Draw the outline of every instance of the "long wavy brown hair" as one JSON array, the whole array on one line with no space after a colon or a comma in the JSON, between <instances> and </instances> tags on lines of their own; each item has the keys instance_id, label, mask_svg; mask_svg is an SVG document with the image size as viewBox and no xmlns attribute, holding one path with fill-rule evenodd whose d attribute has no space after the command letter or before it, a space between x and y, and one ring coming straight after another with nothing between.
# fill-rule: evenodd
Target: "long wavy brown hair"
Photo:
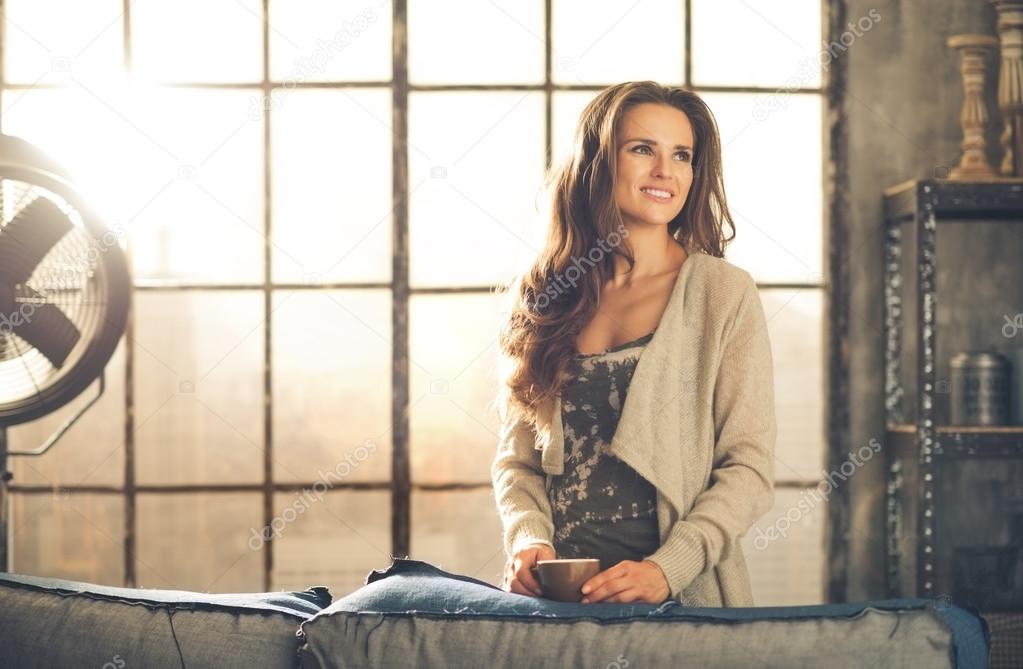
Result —
<instances>
[{"instance_id":1,"label":"long wavy brown hair","mask_svg":"<svg viewBox=\"0 0 1023 669\"><path fill-rule=\"evenodd\" d=\"M668 233L690 252L702 252L719 258L736 233L726 202L722 173L720 136L714 116L704 101L695 93L684 88L664 86L652 81L622 83L604 89L585 107L577 124L572 155L547 173L546 185L549 196L549 224L544 247L527 271L498 291L507 301L507 318L499 335L501 387L491 406L505 423L522 420L535 427L538 405L561 392L569 365L576 354L575 338L597 311L601 288L614 276L615 254L624 257L631 271L635 261L620 210L614 199L618 148L615 134L627 110L642 103L668 104L686 114L694 130L693 181L684 207L668 225Z\"/></svg>"}]
</instances>

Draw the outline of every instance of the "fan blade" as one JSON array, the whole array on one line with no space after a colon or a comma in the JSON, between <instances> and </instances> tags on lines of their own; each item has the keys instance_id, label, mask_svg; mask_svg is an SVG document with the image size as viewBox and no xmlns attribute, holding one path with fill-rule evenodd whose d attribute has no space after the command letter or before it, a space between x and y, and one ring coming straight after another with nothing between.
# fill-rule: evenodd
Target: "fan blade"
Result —
<instances>
[{"instance_id":1,"label":"fan blade","mask_svg":"<svg viewBox=\"0 0 1023 669\"><path fill-rule=\"evenodd\" d=\"M72 225L65 214L51 201L43 197L38 197L14 216L12 221L0 229L0 277L13 285L26 283L37 266L60 239L72 229Z\"/></svg>"},{"instance_id":2,"label":"fan blade","mask_svg":"<svg viewBox=\"0 0 1023 669\"><path fill-rule=\"evenodd\" d=\"M60 308L51 304L33 304L32 309L23 309L18 312L21 316L13 327L12 331L43 354L56 368L61 368L71 351L82 335L73 322L68 319ZM40 297L40 293L35 293L34 297Z\"/></svg>"}]
</instances>

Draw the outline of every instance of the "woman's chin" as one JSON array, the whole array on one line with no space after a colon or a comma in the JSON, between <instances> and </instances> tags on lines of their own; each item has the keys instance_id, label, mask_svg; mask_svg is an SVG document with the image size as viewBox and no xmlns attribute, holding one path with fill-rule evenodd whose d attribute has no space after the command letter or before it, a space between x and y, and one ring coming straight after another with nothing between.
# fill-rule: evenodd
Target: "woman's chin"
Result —
<instances>
[{"instance_id":1,"label":"woman's chin","mask_svg":"<svg viewBox=\"0 0 1023 669\"><path fill-rule=\"evenodd\" d=\"M662 226L666 227L674 217L670 218L662 217L652 218L648 216L642 218L630 217L626 219L627 223L640 227L662 227Z\"/></svg>"}]
</instances>

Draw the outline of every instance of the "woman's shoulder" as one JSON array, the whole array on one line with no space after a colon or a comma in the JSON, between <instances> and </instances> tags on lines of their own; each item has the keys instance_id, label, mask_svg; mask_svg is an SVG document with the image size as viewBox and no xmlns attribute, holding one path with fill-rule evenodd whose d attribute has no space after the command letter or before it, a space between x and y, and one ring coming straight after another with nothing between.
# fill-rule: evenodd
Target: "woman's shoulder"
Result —
<instances>
[{"instance_id":1,"label":"woman's shoulder","mask_svg":"<svg viewBox=\"0 0 1023 669\"><path fill-rule=\"evenodd\" d=\"M722 258L705 254L694 255L686 261L696 260L698 264L692 268L690 284L687 288L684 319L693 331L701 333L705 344L723 341L735 322L752 323L762 319L763 309L758 287L752 275L746 270Z\"/></svg>"},{"instance_id":2,"label":"woman's shoulder","mask_svg":"<svg viewBox=\"0 0 1023 669\"><path fill-rule=\"evenodd\" d=\"M712 294L715 299L726 299L730 297L740 299L749 292L756 290L756 282L748 271L736 265L725 259L700 252L693 252L685 262L696 261L699 271L693 272L694 276L700 277L701 288Z\"/></svg>"}]
</instances>

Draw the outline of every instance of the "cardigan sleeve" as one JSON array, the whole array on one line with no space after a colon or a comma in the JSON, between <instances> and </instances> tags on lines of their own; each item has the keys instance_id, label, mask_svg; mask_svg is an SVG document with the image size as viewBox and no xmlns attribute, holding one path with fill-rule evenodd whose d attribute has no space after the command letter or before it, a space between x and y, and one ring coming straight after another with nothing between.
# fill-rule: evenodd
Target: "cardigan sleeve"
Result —
<instances>
[{"instance_id":1,"label":"cardigan sleeve","mask_svg":"<svg viewBox=\"0 0 1023 669\"><path fill-rule=\"evenodd\" d=\"M520 420L513 424L506 422L502 423L496 455L492 463L491 474L496 505L503 527L503 542L506 554L510 557L531 544L546 544L554 551L553 540L554 531L551 508L545 489L545 474L540 465L540 451L535 448L535 432L533 427Z\"/></svg>"},{"instance_id":2,"label":"cardigan sleeve","mask_svg":"<svg viewBox=\"0 0 1023 669\"><path fill-rule=\"evenodd\" d=\"M723 347L713 393L713 417L715 429L715 444L709 485L696 498L689 513L675 522L665 542L648 559L659 566L667 578L672 598L677 600L682 592L698 576L728 557L742 537L757 520L772 508L774 500L774 450L777 431L774 400L773 361L765 315L756 284L747 272L745 291L731 324L723 335Z\"/></svg>"}]
</instances>

